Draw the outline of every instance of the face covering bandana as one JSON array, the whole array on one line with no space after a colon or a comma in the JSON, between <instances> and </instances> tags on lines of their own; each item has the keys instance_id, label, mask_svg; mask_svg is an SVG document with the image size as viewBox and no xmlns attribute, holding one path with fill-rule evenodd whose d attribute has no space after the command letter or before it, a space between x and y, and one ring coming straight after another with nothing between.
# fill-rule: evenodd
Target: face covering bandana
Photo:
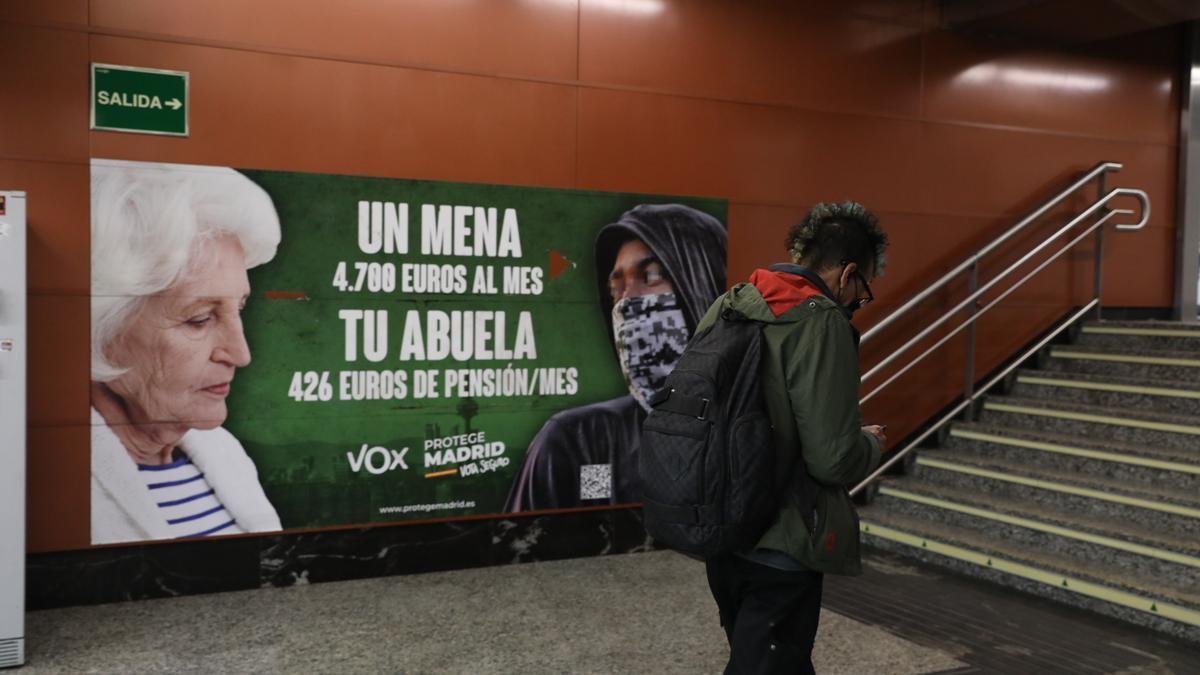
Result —
<instances>
[{"instance_id":1,"label":"face covering bandana","mask_svg":"<svg viewBox=\"0 0 1200 675\"><path fill-rule=\"evenodd\" d=\"M674 294L656 294L621 299L613 308L612 314L614 339L620 365L632 395L646 411L650 411L649 398L664 385L667 375L672 371L683 352L689 337L683 313Z\"/></svg>"}]
</instances>

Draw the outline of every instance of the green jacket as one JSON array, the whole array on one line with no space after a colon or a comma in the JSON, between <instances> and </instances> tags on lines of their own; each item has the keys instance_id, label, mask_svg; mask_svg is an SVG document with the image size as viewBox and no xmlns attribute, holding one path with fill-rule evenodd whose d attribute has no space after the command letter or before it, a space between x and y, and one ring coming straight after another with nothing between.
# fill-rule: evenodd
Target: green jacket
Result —
<instances>
[{"instance_id":1,"label":"green jacket","mask_svg":"<svg viewBox=\"0 0 1200 675\"><path fill-rule=\"evenodd\" d=\"M764 324L764 353L761 368L761 385L773 430L773 444L783 467L795 466L786 484L782 487L780 510L756 547L784 552L807 569L836 574L861 575L858 517L847 491L874 471L880 463L881 450L877 438L862 431L862 419L857 402L860 379L856 340L848 319L835 302L799 276L787 275L800 292L773 293L770 306L754 283L741 283L716 300L697 327L697 332L713 322L722 308L728 307ZM761 284L765 274L778 287L781 272L759 270L751 280Z\"/></svg>"}]
</instances>

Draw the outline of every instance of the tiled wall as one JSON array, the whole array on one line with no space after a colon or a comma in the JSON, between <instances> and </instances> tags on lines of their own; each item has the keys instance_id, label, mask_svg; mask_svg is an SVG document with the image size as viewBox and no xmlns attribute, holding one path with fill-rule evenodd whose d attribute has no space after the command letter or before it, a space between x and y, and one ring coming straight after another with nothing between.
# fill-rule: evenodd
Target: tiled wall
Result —
<instances>
[{"instance_id":1,"label":"tiled wall","mask_svg":"<svg viewBox=\"0 0 1200 675\"><path fill-rule=\"evenodd\" d=\"M935 0L813 0L809 2L698 0L344 0L335 3L286 0L171 2L156 0L0 0L0 93L0 186L30 192L30 384L29 545L32 552L70 551L88 544L88 160L96 157L409 178L726 197L730 200L730 280L741 280L757 265L779 260L785 228L816 200L857 199L878 211L894 242L888 274L874 287L879 302L861 314L865 327L1019 218L1024 212L1099 160L1117 160L1127 167L1112 183L1147 188L1155 204L1148 230L1108 238L1105 303L1116 306L1167 307L1172 294L1180 39L1171 28L1081 48L986 43L940 29ZM192 74L191 138L182 139L88 131L88 64L92 61L186 70ZM1091 253L1085 250L1052 269L983 324L982 370L996 363L1090 291ZM868 410L900 437L951 398L962 378L957 344ZM219 545L244 549L256 584L271 566L258 556L278 541ZM148 568L151 545L104 554L137 558L139 575ZM55 570L80 553L37 557ZM867 365L895 338L867 346ZM389 537L421 541L420 526ZM953 299L950 292L933 299L929 314ZM506 555L489 553L470 565L501 561ZM985 267L998 270L1010 251Z\"/></svg>"}]
</instances>

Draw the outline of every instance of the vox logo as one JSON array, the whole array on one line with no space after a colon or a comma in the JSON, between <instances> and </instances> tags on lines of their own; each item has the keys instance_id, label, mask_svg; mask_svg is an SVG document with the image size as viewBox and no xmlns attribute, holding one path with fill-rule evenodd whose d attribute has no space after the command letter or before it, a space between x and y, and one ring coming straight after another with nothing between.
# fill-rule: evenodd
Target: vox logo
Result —
<instances>
[{"instance_id":1,"label":"vox logo","mask_svg":"<svg viewBox=\"0 0 1200 675\"><path fill-rule=\"evenodd\" d=\"M381 446L370 447L364 443L357 453L351 452L346 453L352 472L359 473L364 469L371 474L378 475L397 469L405 470L409 468L405 461L405 457L410 448L404 448L399 451L385 448Z\"/></svg>"}]
</instances>

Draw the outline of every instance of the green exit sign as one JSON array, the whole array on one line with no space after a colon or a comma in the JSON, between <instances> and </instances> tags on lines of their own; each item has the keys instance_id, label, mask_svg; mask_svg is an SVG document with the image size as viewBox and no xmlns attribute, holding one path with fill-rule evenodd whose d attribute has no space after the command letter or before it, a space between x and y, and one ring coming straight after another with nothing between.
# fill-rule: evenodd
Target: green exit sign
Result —
<instances>
[{"instance_id":1,"label":"green exit sign","mask_svg":"<svg viewBox=\"0 0 1200 675\"><path fill-rule=\"evenodd\" d=\"M93 63L91 67L91 129L182 136L188 136L188 72Z\"/></svg>"}]
</instances>

